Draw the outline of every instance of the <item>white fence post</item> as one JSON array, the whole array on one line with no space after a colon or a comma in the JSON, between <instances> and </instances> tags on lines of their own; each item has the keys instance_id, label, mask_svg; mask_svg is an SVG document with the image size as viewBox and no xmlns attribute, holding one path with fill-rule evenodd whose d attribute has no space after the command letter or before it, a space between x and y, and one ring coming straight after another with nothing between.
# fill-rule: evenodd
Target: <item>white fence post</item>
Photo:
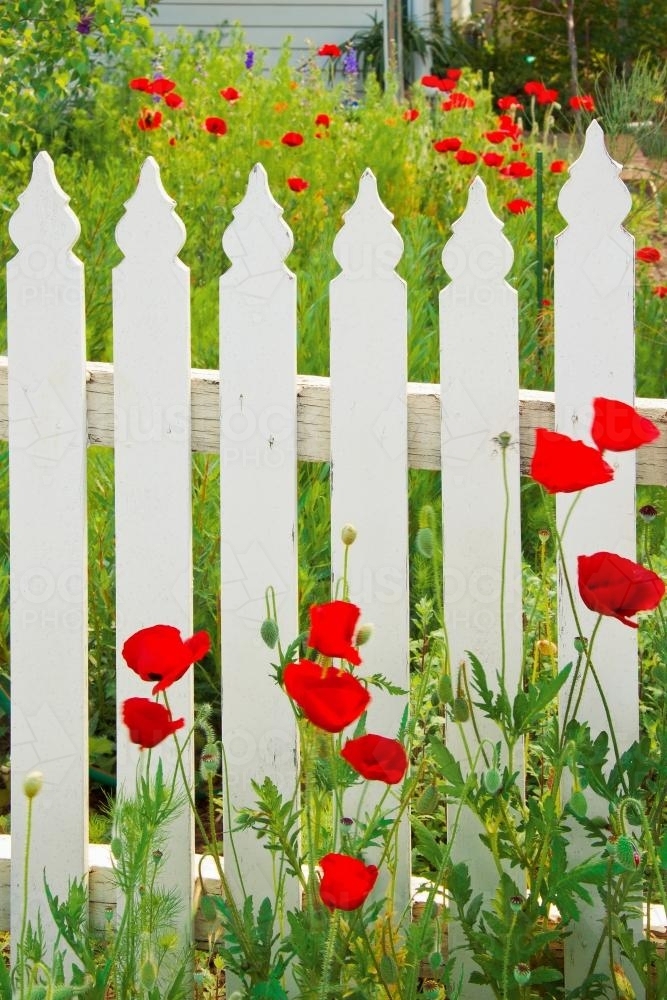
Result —
<instances>
[{"instance_id":1,"label":"white fence post","mask_svg":"<svg viewBox=\"0 0 667 1000\"><path fill-rule=\"evenodd\" d=\"M275 592L281 639L286 646L298 633L297 599L296 358L296 279L284 262L292 247L292 234L282 218L282 209L270 194L265 169L258 163L250 173L247 191L223 237L223 247L232 264L220 281L220 393L222 676L222 728L227 770L224 823L225 872L233 891L243 890L254 897L255 914L265 896L274 901L274 860L252 830L231 834L239 807L253 807L257 798L250 782L269 778L287 799L293 795L297 772L297 727L288 698L277 689L271 664L277 662L277 652L268 649L260 637L260 625L267 615L265 593L270 586ZM298 906L298 883L293 878L288 885L285 906Z\"/></svg>"},{"instance_id":2,"label":"white fence post","mask_svg":"<svg viewBox=\"0 0 667 1000\"><path fill-rule=\"evenodd\" d=\"M27 773L35 769L44 773L44 791L34 800L28 910L34 929L41 908L48 957L56 935L44 899L43 877L62 900L70 879L80 878L87 869L88 804L87 593L85 334L83 265L70 251L79 234L79 225L55 176L52 160L44 151L35 158L31 180L10 223L10 235L19 251L7 266L8 288L11 618L11 671L12 859L11 904L12 953L15 960L22 919L23 856L26 845L26 802L22 786Z\"/></svg>"},{"instance_id":3,"label":"white fence post","mask_svg":"<svg viewBox=\"0 0 667 1000\"><path fill-rule=\"evenodd\" d=\"M184 226L174 211L175 202L164 191L156 162L150 156L142 167L137 190L126 203L126 212L116 228L116 239L125 259L113 270L116 575L117 701L118 711L117 764L118 786L128 795L134 794L140 751L130 740L120 714L123 701L130 696L151 697L151 687L129 669L120 655L125 640L137 630L156 624L175 625L186 639L192 634L191 453L190 448L190 323L189 271L177 257L185 238ZM171 823L162 882L165 887L177 890L184 904L180 929L186 942L191 936L190 911L194 872L193 820L188 806ZM191 670L168 691L172 715L191 724L193 707L193 674ZM167 779L176 767L176 753L171 739L152 752L162 759ZM183 760L187 776L193 775L193 753L189 746Z\"/></svg>"},{"instance_id":4,"label":"white fence post","mask_svg":"<svg viewBox=\"0 0 667 1000\"><path fill-rule=\"evenodd\" d=\"M520 680L522 656L522 614L520 518L518 327L516 292L504 281L513 261L512 247L502 233L502 224L490 210L483 181L477 177L471 186L467 205L443 251L443 267L452 280L440 294L444 605L452 680L455 692L462 662L472 683L467 651L474 653L483 665L489 687L497 691L496 674L502 673L511 699ZM469 813L463 812L453 844L454 858L469 864L474 893L483 892L487 904L497 888L498 874L488 849L479 840L485 828ZM466 762L465 748L456 725L448 725L447 745L461 763ZM496 725L477 715L480 736L494 743L501 737ZM491 996L489 988L467 984L464 988L466 1000ZM449 926L450 949L463 943L453 922ZM464 726L472 746L477 744L470 721ZM522 752L518 745L513 768L522 770ZM504 657L502 651L501 606L504 606ZM468 975L474 966L460 953ZM448 824L454 823L455 808L448 809ZM506 549L503 592L503 545ZM503 532L507 505L506 540Z\"/></svg>"},{"instance_id":5,"label":"white fence post","mask_svg":"<svg viewBox=\"0 0 667 1000\"><path fill-rule=\"evenodd\" d=\"M559 208L568 225L555 242L555 364L556 430L591 445L592 399L598 395L634 404L634 239L621 226L631 206L630 194L620 178L620 167L606 154L603 131L595 121L588 127L584 148L559 196ZM635 452L604 454L616 472L613 482L584 491L570 520L563 543L567 569L577 594L577 555L609 550L635 560ZM604 621L596 639L593 659L604 671L604 687L621 752L638 737L638 668L636 631L612 619ZM590 944L599 934L602 903L582 907L582 917L565 941L565 987L578 986L590 964ZM559 588L559 658L561 667L577 658L574 646L576 630L562 579ZM579 718L590 723L593 738L608 727L596 688L590 681L580 704ZM590 851L590 844L574 824L570 860L573 865ZM589 636L596 616L579 601L577 609L585 634ZM561 527L573 500L569 494L557 495L557 520Z\"/></svg>"},{"instance_id":6,"label":"white fence post","mask_svg":"<svg viewBox=\"0 0 667 1000\"><path fill-rule=\"evenodd\" d=\"M350 552L349 581L350 599L361 607L362 621L374 623L372 639L361 651L363 665L357 672L380 673L406 691L409 687L409 613L407 471L407 307L405 282L394 271L403 251L403 241L391 222L393 216L379 199L375 176L367 169L361 178L357 200L344 216L344 224L334 240L334 255L342 271L330 284L331 359L331 489L332 563L336 580L341 578L343 549L340 531L349 521L359 532ZM372 688L366 731L396 737L407 699ZM409 903L409 824L406 819L399 832L394 910L399 917ZM371 813L385 786L372 782L364 796L364 811ZM381 872L375 894L388 890L386 872Z\"/></svg>"}]
</instances>

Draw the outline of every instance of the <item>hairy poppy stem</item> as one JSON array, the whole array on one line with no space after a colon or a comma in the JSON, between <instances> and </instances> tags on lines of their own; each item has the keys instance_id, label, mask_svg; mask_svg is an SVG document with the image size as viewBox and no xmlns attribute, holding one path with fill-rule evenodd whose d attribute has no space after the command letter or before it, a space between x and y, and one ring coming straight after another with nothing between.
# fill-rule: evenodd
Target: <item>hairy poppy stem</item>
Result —
<instances>
[{"instance_id":1,"label":"hairy poppy stem","mask_svg":"<svg viewBox=\"0 0 667 1000\"><path fill-rule=\"evenodd\" d=\"M338 932L340 920L340 910L334 909L330 918L328 934L323 961L322 970L322 977L318 996L318 1000L327 1000L330 992L330 983L331 969L336 941L338 936Z\"/></svg>"}]
</instances>

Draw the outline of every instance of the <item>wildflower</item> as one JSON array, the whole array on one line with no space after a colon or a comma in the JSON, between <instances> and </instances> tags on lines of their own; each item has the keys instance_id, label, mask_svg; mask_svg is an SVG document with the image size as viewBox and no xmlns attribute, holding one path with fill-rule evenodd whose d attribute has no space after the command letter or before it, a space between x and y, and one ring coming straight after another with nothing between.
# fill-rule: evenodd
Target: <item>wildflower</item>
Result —
<instances>
[{"instance_id":1,"label":"wildflower","mask_svg":"<svg viewBox=\"0 0 667 1000\"><path fill-rule=\"evenodd\" d=\"M207 632L201 630L186 640L182 640L180 631L174 626L159 624L139 630L127 639L123 646L122 655L128 666L145 681L157 681L151 693L155 694L167 688L182 677L192 664L206 655L210 649L210 638Z\"/></svg>"},{"instance_id":2,"label":"wildflower","mask_svg":"<svg viewBox=\"0 0 667 1000\"><path fill-rule=\"evenodd\" d=\"M659 285L652 288L652 294L659 298L667 298L667 285Z\"/></svg>"},{"instance_id":3,"label":"wildflower","mask_svg":"<svg viewBox=\"0 0 667 1000\"><path fill-rule=\"evenodd\" d=\"M297 663L288 663L284 669L283 682L286 692L301 709L308 720L314 725L327 732L334 733L340 732L348 725L357 720L366 709L370 701L370 695L366 687L351 673L331 667L325 668L310 660L302 660Z\"/></svg>"},{"instance_id":4,"label":"wildflower","mask_svg":"<svg viewBox=\"0 0 667 1000\"><path fill-rule=\"evenodd\" d=\"M323 857L319 863L323 873L319 888L320 897L325 905L331 909L338 909L348 911L358 909L363 904L374 887L378 874L378 868L373 865L365 865L362 860L344 854L330 853Z\"/></svg>"},{"instance_id":5,"label":"wildflower","mask_svg":"<svg viewBox=\"0 0 667 1000\"><path fill-rule=\"evenodd\" d=\"M591 432L592 438L600 451L608 450L617 452L631 450L654 441L660 434L658 427L647 418L643 417L630 405L620 401L598 397L593 400L594 416Z\"/></svg>"},{"instance_id":6,"label":"wildflower","mask_svg":"<svg viewBox=\"0 0 667 1000\"><path fill-rule=\"evenodd\" d=\"M518 199L513 199L507 203L505 207L513 214L524 214L529 209L533 207L533 203L526 199L516 198Z\"/></svg>"},{"instance_id":7,"label":"wildflower","mask_svg":"<svg viewBox=\"0 0 667 1000\"><path fill-rule=\"evenodd\" d=\"M273 108L276 113L281 113L285 111L289 108L289 102L285 101L274 102Z\"/></svg>"},{"instance_id":8,"label":"wildflower","mask_svg":"<svg viewBox=\"0 0 667 1000\"><path fill-rule=\"evenodd\" d=\"M154 95L163 96L176 89L176 83L169 79L162 77L158 77L152 81L147 89L147 92Z\"/></svg>"},{"instance_id":9,"label":"wildflower","mask_svg":"<svg viewBox=\"0 0 667 1000\"><path fill-rule=\"evenodd\" d=\"M539 81L527 81L523 88L524 92L529 96L536 96L543 91L544 85Z\"/></svg>"},{"instance_id":10,"label":"wildflower","mask_svg":"<svg viewBox=\"0 0 667 1000\"><path fill-rule=\"evenodd\" d=\"M475 107L475 100L461 92L455 91L451 93L450 98L442 103L442 110L449 111L456 109L469 109Z\"/></svg>"},{"instance_id":11,"label":"wildflower","mask_svg":"<svg viewBox=\"0 0 667 1000\"><path fill-rule=\"evenodd\" d=\"M281 139L281 143L290 147L297 147L304 143L304 137L299 132L286 132Z\"/></svg>"},{"instance_id":12,"label":"wildflower","mask_svg":"<svg viewBox=\"0 0 667 1000\"><path fill-rule=\"evenodd\" d=\"M250 71L253 67L255 58L255 54L253 50L249 48L245 54L244 64L246 69Z\"/></svg>"},{"instance_id":13,"label":"wildflower","mask_svg":"<svg viewBox=\"0 0 667 1000\"><path fill-rule=\"evenodd\" d=\"M525 963L519 963L513 967L513 976L516 983L520 986L524 986L530 983L531 975L531 971L530 966Z\"/></svg>"},{"instance_id":14,"label":"wildflower","mask_svg":"<svg viewBox=\"0 0 667 1000\"><path fill-rule=\"evenodd\" d=\"M308 646L315 649L324 656L344 659L356 666L361 663L358 651L352 644L354 631L361 612L357 606L346 601L340 600L310 607L310 631L308 637Z\"/></svg>"},{"instance_id":15,"label":"wildflower","mask_svg":"<svg viewBox=\"0 0 667 1000\"><path fill-rule=\"evenodd\" d=\"M518 110L523 110L523 106L519 100L513 95L508 95L499 98L497 102L499 110L503 111Z\"/></svg>"},{"instance_id":16,"label":"wildflower","mask_svg":"<svg viewBox=\"0 0 667 1000\"><path fill-rule=\"evenodd\" d=\"M302 178L298 177L289 177L287 180L288 187L294 192L298 193L303 191L309 187L308 182Z\"/></svg>"},{"instance_id":17,"label":"wildflower","mask_svg":"<svg viewBox=\"0 0 667 1000\"><path fill-rule=\"evenodd\" d=\"M549 168L550 172L555 173L561 173L566 171L568 166L567 162L564 160L555 160L551 162Z\"/></svg>"},{"instance_id":18,"label":"wildflower","mask_svg":"<svg viewBox=\"0 0 667 1000\"><path fill-rule=\"evenodd\" d=\"M438 152L454 152L460 149L462 145L462 140L457 137L447 137L433 143L433 148Z\"/></svg>"},{"instance_id":19,"label":"wildflower","mask_svg":"<svg viewBox=\"0 0 667 1000\"><path fill-rule=\"evenodd\" d=\"M228 102L234 102L240 99L241 95L239 91L235 87L231 87L224 88L219 91L220 95Z\"/></svg>"},{"instance_id":20,"label":"wildflower","mask_svg":"<svg viewBox=\"0 0 667 1000\"><path fill-rule=\"evenodd\" d=\"M86 14L82 14L77 22L75 30L82 35L90 35L93 21L93 13L88 13Z\"/></svg>"},{"instance_id":21,"label":"wildflower","mask_svg":"<svg viewBox=\"0 0 667 1000\"><path fill-rule=\"evenodd\" d=\"M122 717L129 730L130 740L144 749L155 747L170 735L184 727L185 723L184 717L173 721L171 713L164 705L146 698L134 697L124 701L122 709Z\"/></svg>"},{"instance_id":22,"label":"wildflower","mask_svg":"<svg viewBox=\"0 0 667 1000\"><path fill-rule=\"evenodd\" d=\"M595 104L593 96L589 95L580 95L578 96L574 96L569 99L569 106L575 111L585 111L591 113L595 111Z\"/></svg>"},{"instance_id":23,"label":"wildflower","mask_svg":"<svg viewBox=\"0 0 667 1000\"><path fill-rule=\"evenodd\" d=\"M477 159L477 154L469 150L461 149L455 152L454 157L459 164L464 165L469 165L475 163Z\"/></svg>"},{"instance_id":24,"label":"wildflower","mask_svg":"<svg viewBox=\"0 0 667 1000\"><path fill-rule=\"evenodd\" d=\"M649 569L617 554L601 551L588 556L582 555L578 556L578 583L580 595L585 605L594 612L613 617L634 629L638 624L629 618L641 611L652 610L658 606L665 594L665 584L659 576Z\"/></svg>"},{"instance_id":25,"label":"wildflower","mask_svg":"<svg viewBox=\"0 0 667 1000\"><path fill-rule=\"evenodd\" d=\"M349 76L356 75L359 71L358 59L356 51L353 47L348 46L343 57L343 62L342 67L345 74Z\"/></svg>"},{"instance_id":26,"label":"wildflower","mask_svg":"<svg viewBox=\"0 0 667 1000\"><path fill-rule=\"evenodd\" d=\"M403 745L397 740L370 733L347 741L340 754L356 772L368 780L378 780L390 784L397 784L403 779L408 767L408 758Z\"/></svg>"},{"instance_id":27,"label":"wildflower","mask_svg":"<svg viewBox=\"0 0 667 1000\"><path fill-rule=\"evenodd\" d=\"M263 148L270 148L273 146L273 142L271 140L267 139L259 139L258 141L258 145Z\"/></svg>"},{"instance_id":28,"label":"wildflower","mask_svg":"<svg viewBox=\"0 0 667 1000\"><path fill-rule=\"evenodd\" d=\"M508 115L501 115L498 121L499 130L504 132L511 138L515 140L519 139L522 133L522 127L520 122L516 122Z\"/></svg>"},{"instance_id":29,"label":"wildflower","mask_svg":"<svg viewBox=\"0 0 667 1000\"><path fill-rule=\"evenodd\" d=\"M185 102L181 95L177 94L176 91L166 94L164 99L167 106L173 109L179 109L185 106Z\"/></svg>"},{"instance_id":30,"label":"wildflower","mask_svg":"<svg viewBox=\"0 0 667 1000\"><path fill-rule=\"evenodd\" d=\"M636 251L636 259L645 263L658 263L662 258L661 252L657 248L649 246L645 246Z\"/></svg>"},{"instance_id":31,"label":"wildflower","mask_svg":"<svg viewBox=\"0 0 667 1000\"><path fill-rule=\"evenodd\" d=\"M171 146L175 146L177 143L177 141L175 137L171 137L169 140L169 145Z\"/></svg>"},{"instance_id":32,"label":"wildflower","mask_svg":"<svg viewBox=\"0 0 667 1000\"><path fill-rule=\"evenodd\" d=\"M554 103L558 100L559 92L555 89L551 89L545 88L536 95L537 104L544 105Z\"/></svg>"},{"instance_id":33,"label":"wildflower","mask_svg":"<svg viewBox=\"0 0 667 1000\"><path fill-rule=\"evenodd\" d=\"M639 508L639 515L645 523L651 523L657 518L659 511L653 504L646 504Z\"/></svg>"},{"instance_id":34,"label":"wildflower","mask_svg":"<svg viewBox=\"0 0 667 1000\"><path fill-rule=\"evenodd\" d=\"M318 55L334 59L336 59L340 57L342 53L338 45L330 43L328 43L321 46L318 50Z\"/></svg>"},{"instance_id":35,"label":"wildflower","mask_svg":"<svg viewBox=\"0 0 667 1000\"><path fill-rule=\"evenodd\" d=\"M483 133L485 139L489 142L494 144L498 144L504 141L508 138L508 133L503 130L493 130Z\"/></svg>"},{"instance_id":36,"label":"wildflower","mask_svg":"<svg viewBox=\"0 0 667 1000\"><path fill-rule=\"evenodd\" d=\"M536 443L529 474L550 493L575 492L588 487L609 482L614 478L613 470L603 458L600 451L565 435L539 427L536 432Z\"/></svg>"},{"instance_id":37,"label":"wildflower","mask_svg":"<svg viewBox=\"0 0 667 1000\"><path fill-rule=\"evenodd\" d=\"M486 166L494 168L500 167L505 157L501 154L491 151L481 155L482 160Z\"/></svg>"},{"instance_id":38,"label":"wildflower","mask_svg":"<svg viewBox=\"0 0 667 1000\"><path fill-rule=\"evenodd\" d=\"M162 113L158 111L154 112L144 108L137 122L139 129L143 131L149 131L159 128L162 122Z\"/></svg>"},{"instance_id":39,"label":"wildflower","mask_svg":"<svg viewBox=\"0 0 667 1000\"><path fill-rule=\"evenodd\" d=\"M416 120L420 115L419 109L410 108L405 110L403 114L403 118L406 122L410 123Z\"/></svg>"},{"instance_id":40,"label":"wildflower","mask_svg":"<svg viewBox=\"0 0 667 1000\"><path fill-rule=\"evenodd\" d=\"M462 74L462 69L458 68L448 68L446 71L446 77L454 81L454 82L458 82Z\"/></svg>"},{"instance_id":41,"label":"wildflower","mask_svg":"<svg viewBox=\"0 0 667 1000\"><path fill-rule=\"evenodd\" d=\"M329 115L325 113L319 113L315 119L315 125L320 126L328 129L331 123L331 119Z\"/></svg>"},{"instance_id":42,"label":"wildflower","mask_svg":"<svg viewBox=\"0 0 667 1000\"><path fill-rule=\"evenodd\" d=\"M522 178L530 177L534 173L533 168L528 165L525 161L522 160L518 161L513 161L509 164L501 169L500 172L503 176Z\"/></svg>"},{"instance_id":43,"label":"wildflower","mask_svg":"<svg viewBox=\"0 0 667 1000\"><path fill-rule=\"evenodd\" d=\"M144 92L148 92L150 85L151 81L146 77L138 77L140 78L135 78L129 81L129 86L131 89L140 91Z\"/></svg>"},{"instance_id":44,"label":"wildflower","mask_svg":"<svg viewBox=\"0 0 667 1000\"><path fill-rule=\"evenodd\" d=\"M227 131L227 125L224 119L216 116L210 116L205 119L204 124L205 130L214 135L221 136L225 135Z\"/></svg>"}]
</instances>

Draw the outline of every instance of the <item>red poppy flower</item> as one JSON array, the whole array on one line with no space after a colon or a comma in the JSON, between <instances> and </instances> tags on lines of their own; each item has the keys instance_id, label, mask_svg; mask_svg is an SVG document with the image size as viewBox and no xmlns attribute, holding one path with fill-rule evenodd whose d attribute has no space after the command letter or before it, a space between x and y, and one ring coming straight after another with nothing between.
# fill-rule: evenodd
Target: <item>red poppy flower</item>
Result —
<instances>
[{"instance_id":1,"label":"red poppy flower","mask_svg":"<svg viewBox=\"0 0 667 1000\"><path fill-rule=\"evenodd\" d=\"M475 163L477 160L477 154L469 150L461 149L454 153L454 157L460 165L469 165Z\"/></svg>"},{"instance_id":2,"label":"red poppy flower","mask_svg":"<svg viewBox=\"0 0 667 1000\"><path fill-rule=\"evenodd\" d=\"M534 172L533 168L529 166L526 162L521 160L522 161L514 161L501 169L500 173L504 176L523 178L531 177Z\"/></svg>"},{"instance_id":3,"label":"red poppy flower","mask_svg":"<svg viewBox=\"0 0 667 1000\"><path fill-rule=\"evenodd\" d=\"M440 81L440 78L434 75L425 75L421 78L420 82L422 86L437 89Z\"/></svg>"},{"instance_id":4,"label":"red poppy flower","mask_svg":"<svg viewBox=\"0 0 667 1000\"><path fill-rule=\"evenodd\" d=\"M304 137L299 132L286 132L281 139L281 143L290 147L297 147L304 143Z\"/></svg>"},{"instance_id":5,"label":"red poppy flower","mask_svg":"<svg viewBox=\"0 0 667 1000\"><path fill-rule=\"evenodd\" d=\"M544 85L539 81L527 81L523 88L524 92L529 96L536 96L543 91Z\"/></svg>"},{"instance_id":6,"label":"red poppy flower","mask_svg":"<svg viewBox=\"0 0 667 1000\"><path fill-rule=\"evenodd\" d=\"M520 122L515 122L510 115L502 115L499 117L498 124L499 130L504 132L511 138L515 140L519 139L523 130Z\"/></svg>"},{"instance_id":7,"label":"red poppy flower","mask_svg":"<svg viewBox=\"0 0 667 1000\"><path fill-rule=\"evenodd\" d=\"M339 58L341 55L341 50L338 45L332 43L328 43L321 46L318 50L317 55L332 58Z\"/></svg>"},{"instance_id":8,"label":"red poppy flower","mask_svg":"<svg viewBox=\"0 0 667 1000\"><path fill-rule=\"evenodd\" d=\"M230 86L219 91L220 95L228 102L234 102L240 99L241 95L239 91L234 87Z\"/></svg>"},{"instance_id":9,"label":"red poppy flower","mask_svg":"<svg viewBox=\"0 0 667 1000\"><path fill-rule=\"evenodd\" d=\"M526 199L516 198L518 199L513 199L508 202L505 207L513 214L525 214L527 210L533 207L533 203Z\"/></svg>"},{"instance_id":10,"label":"red poppy flower","mask_svg":"<svg viewBox=\"0 0 667 1000\"><path fill-rule=\"evenodd\" d=\"M645 263L656 263L660 261L662 257L661 253L656 247L645 246L636 251L636 259Z\"/></svg>"},{"instance_id":11,"label":"red poppy flower","mask_svg":"<svg viewBox=\"0 0 667 1000\"><path fill-rule=\"evenodd\" d=\"M147 77L141 77L130 80L129 85L130 88L136 90L144 92L149 92L149 89L151 82Z\"/></svg>"},{"instance_id":12,"label":"red poppy flower","mask_svg":"<svg viewBox=\"0 0 667 1000\"><path fill-rule=\"evenodd\" d=\"M322 858L319 863L323 873L319 888L320 897L325 905L331 909L350 911L362 906L375 885L379 871L375 865L365 865L362 860L344 854L330 853Z\"/></svg>"},{"instance_id":13,"label":"red poppy flower","mask_svg":"<svg viewBox=\"0 0 667 1000\"><path fill-rule=\"evenodd\" d=\"M551 173L561 173L566 171L568 166L567 161L563 160L555 160L551 162L549 169Z\"/></svg>"},{"instance_id":14,"label":"red poppy flower","mask_svg":"<svg viewBox=\"0 0 667 1000\"><path fill-rule=\"evenodd\" d=\"M456 82L459 80L462 74L462 69L458 68L448 68L446 71L446 77Z\"/></svg>"},{"instance_id":15,"label":"red poppy flower","mask_svg":"<svg viewBox=\"0 0 667 1000\"><path fill-rule=\"evenodd\" d=\"M410 123L416 120L420 115L419 109L409 108L404 111L403 116L404 120Z\"/></svg>"},{"instance_id":16,"label":"red poppy flower","mask_svg":"<svg viewBox=\"0 0 667 1000\"><path fill-rule=\"evenodd\" d=\"M635 615L640 611L652 610L658 606L665 593L665 584L657 574L637 563L613 553L603 551L587 556L578 556L578 584L581 597L585 605L594 612L614 617L630 627L637 628L637 623L630 620L630 616Z\"/></svg>"},{"instance_id":17,"label":"red poppy flower","mask_svg":"<svg viewBox=\"0 0 667 1000\"><path fill-rule=\"evenodd\" d=\"M298 193L303 191L309 187L309 183L305 180L299 177L289 177L287 180L287 184L291 190Z\"/></svg>"},{"instance_id":18,"label":"red poppy flower","mask_svg":"<svg viewBox=\"0 0 667 1000\"><path fill-rule=\"evenodd\" d=\"M149 699L140 697L133 697L124 701L122 709L123 722L128 726L130 739L134 743L138 745L143 749L155 747L170 735L184 727L185 723L184 717L174 721L171 713L165 706Z\"/></svg>"},{"instance_id":19,"label":"red poppy flower","mask_svg":"<svg viewBox=\"0 0 667 1000\"><path fill-rule=\"evenodd\" d=\"M580 95L578 96L574 96L569 99L569 105L573 110L578 111L595 112L595 104L593 96L589 95Z\"/></svg>"},{"instance_id":20,"label":"red poppy flower","mask_svg":"<svg viewBox=\"0 0 667 1000\"><path fill-rule=\"evenodd\" d=\"M498 98L497 104L500 111L507 111L515 109L519 110L523 110L523 106L516 96L512 95L509 95Z\"/></svg>"},{"instance_id":21,"label":"red poppy flower","mask_svg":"<svg viewBox=\"0 0 667 1000\"><path fill-rule=\"evenodd\" d=\"M176 84L174 81L161 77L150 82L147 92L156 95L163 96L176 89Z\"/></svg>"},{"instance_id":22,"label":"red poppy flower","mask_svg":"<svg viewBox=\"0 0 667 1000\"><path fill-rule=\"evenodd\" d=\"M652 294L662 299L667 297L667 285L658 285L652 288Z\"/></svg>"},{"instance_id":23,"label":"red poppy flower","mask_svg":"<svg viewBox=\"0 0 667 1000\"><path fill-rule=\"evenodd\" d=\"M142 109L142 113L137 122L139 129L143 131L152 130L159 128L162 122L162 113L158 111L151 111L148 109Z\"/></svg>"},{"instance_id":24,"label":"red poppy flower","mask_svg":"<svg viewBox=\"0 0 667 1000\"><path fill-rule=\"evenodd\" d=\"M331 733L341 732L346 726L357 720L366 709L370 701L370 695L366 687L351 673L331 667L327 668L308 659L295 663L288 663L283 672L283 681L285 689L289 695L300 707L310 722L319 728Z\"/></svg>"},{"instance_id":25,"label":"red poppy flower","mask_svg":"<svg viewBox=\"0 0 667 1000\"><path fill-rule=\"evenodd\" d=\"M446 77L444 78L438 78L437 88L441 92L451 92L455 91L456 87L456 81L452 79Z\"/></svg>"},{"instance_id":26,"label":"red poppy flower","mask_svg":"<svg viewBox=\"0 0 667 1000\"><path fill-rule=\"evenodd\" d=\"M179 630L173 626L159 624L139 630L127 639L123 646L122 655L129 667L145 681L157 681L152 691L153 695L165 689L182 677L192 664L205 656L210 649L210 639L207 632L201 631L184 641Z\"/></svg>"},{"instance_id":27,"label":"red poppy flower","mask_svg":"<svg viewBox=\"0 0 667 1000\"><path fill-rule=\"evenodd\" d=\"M319 113L315 119L315 126L321 126L327 128L331 125L331 119L329 115L324 113Z\"/></svg>"},{"instance_id":28,"label":"red poppy flower","mask_svg":"<svg viewBox=\"0 0 667 1000\"><path fill-rule=\"evenodd\" d=\"M500 167L504 159L504 155L494 152L489 152L482 154L481 158L486 166L494 168Z\"/></svg>"},{"instance_id":29,"label":"red poppy flower","mask_svg":"<svg viewBox=\"0 0 667 1000\"><path fill-rule=\"evenodd\" d=\"M167 106L173 109L179 109L184 107L185 103L183 97L175 92L172 92L165 95L164 100Z\"/></svg>"},{"instance_id":30,"label":"red poppy flower","mask_svg":"<svg viewBox=\"0 0 667 1000\"><path fill-rule=\"evenodd\" d=\"M508 138L508 133L503 130L494 130L483 133L485 139L489 142L496 144L500 144Z\"/></svg>"},{"instance_id":31,"label":"red poppy flower","mask_svg":"<svg viewBox=\"0 0 667 1000\"><path fill-rule=\"evenodd\" d=\"M357 606L347 601L338 600L319 605L311 606L309 612L311 625L307 645L325 656L344 659L354 665L359 665L361 661L358 651L352 644L355 628L361 613Z\"/></svg>"},{"instance_id":32,"label":"red poppy flower","mask_svg":"<svg viewBox=\"0 0 667 1000\"><path fill-rule=\"evenodd\" d=\"M220 136L225 135L227 131L227 125L224 119L216 116L210 116L205 119L204 123L204 127L209 133Z\"/></svg>"},{"instance_id":33,"label":"red poppy flower","mask_svg":"<svg viewBox=\"0 0 667 1000\"><path fill-rule=\"evenodd\" d=\"M397 740L374 734L367 734L355 739L348 740L340 752L342 757L363 777L369 780L378 780L390 784L397 784L403 779L408 767L408 758L403 745Z\"/></svg>"},{"instance_id":34,"label":"red poppy flower","mask_svg":"<svg viewBox=\"0 0 667 1000\"><path fill-rule=\"evenodd\" d=\"M531 463L530 475L550 493L575 492L591 486L607 483L613 479L613 470L603 458L600 451L565 435L540 428L536 432L535 448Z\"/></svg>"},{"instance_id":35,"label":"red poppy flower","mask_svg":"<svg viewBox=\"0 0 667 1000\"><path fill-rule=\"evenodd\" d=\"M558 99L559 94L558 90L546 88L536 95L537 104L544 105L556 102Z\"/></svg>"},{"instance_id":36,"label":"red poppy flower","mask_svg":"<svg viewBox=\"0 0 667 1000\"><path fill-rule=\"evenodd\" d=\"M448 137L433 143L433 148L438 152L454 152L460 149L463 141L457 137Z\"/></svg>"},{"instance_id":37,"label":"red poppy flower","mask_svg":"<svg viewBox=\"0 0 667 1000\"><path fill-rule=\"evenodd\" d=\"M655 440L660 434L658 427L647 418L643 417L631 406L621 401L598 397L593 400L594 416L591 432L592 438L600 451L610 450L618 452L632 450Z\"/></svg>"},{"instance_id":38,"label":"red poppy flower","mask_svg":"<svg viewBox=\"0 0 667 1000\"><path fill-rule=\"evenodd\" d=\"M455 91L451 93L449 100L443 102L441 106L443 110L448 111L455 109L475 108L475 100L461 92Z\"/></svg>"}]
</instances>

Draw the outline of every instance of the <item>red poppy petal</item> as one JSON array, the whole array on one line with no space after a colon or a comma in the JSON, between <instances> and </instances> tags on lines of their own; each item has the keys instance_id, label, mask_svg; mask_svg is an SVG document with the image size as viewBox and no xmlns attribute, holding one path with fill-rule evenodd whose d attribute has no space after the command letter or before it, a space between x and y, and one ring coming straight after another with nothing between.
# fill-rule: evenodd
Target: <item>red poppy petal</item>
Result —
<instances>
[{"instance_id":1,"label":"red poppy petal","mask_svg":"<svg viewBox=\"0 0 667 1000\"><path fill-rule=\"evenodd\" d=\"M530 475L550 493L569 492L576 492L587 487L606 483L613 479L614 473L599 451L565 435L540 428L536 432L536 442L530 470Z\"/></svg>"},{"instance_id":2,"label":"red poppy petal","mask_svg":"<svg viewBox=\"0 0 667 1000\"><path fill-rule=\"evenodd\" d=\"M594 400L594 418L591 431L592 438L601 451L607 450L620 452L632 450L657 439L660 434L658 427L647 418L643 417L630 405L620 401L599 397Z\"/></svg>"}]
</instances>

